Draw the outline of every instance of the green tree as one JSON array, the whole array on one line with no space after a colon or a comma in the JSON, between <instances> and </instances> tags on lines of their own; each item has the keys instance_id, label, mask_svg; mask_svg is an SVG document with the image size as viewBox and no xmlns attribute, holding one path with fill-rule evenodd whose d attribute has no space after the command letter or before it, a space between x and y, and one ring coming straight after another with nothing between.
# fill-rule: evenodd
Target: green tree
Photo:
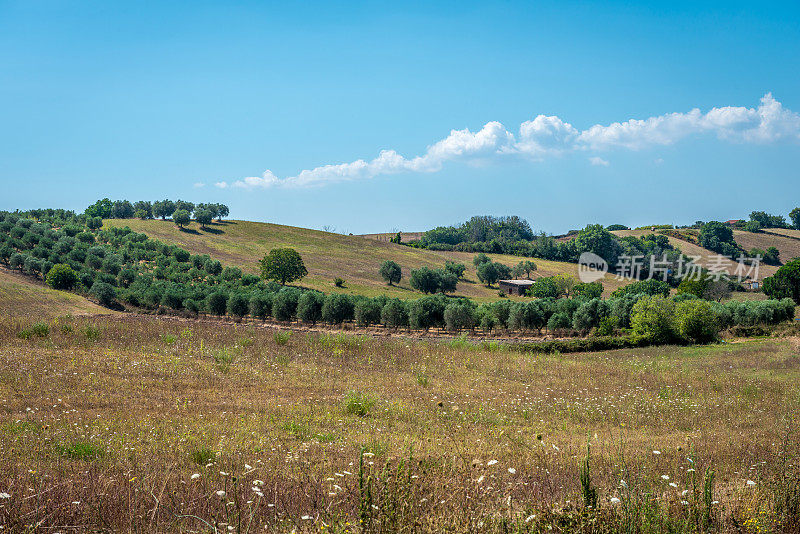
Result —
<instances>
[{"instance_id":1,"label":"green tree","mask_svg":"<svg viewBox=\"0 0 800 534\"><path fill-rule=\"evenodd\" d=\"M675 325L678 335L690 342L701 343L705 343L713 341L717 338L720 328L719 322L709 302L702 300L689 300L677 304L675 311Z\"/></svg>"},{"instance_id":2,"label":"green tree","mask_svg":"<svg viewBox=\"0 0 800 534\"><path fill-rule=\"evenodd\" d=\"M300 291L296 288L283 288L273 297L272 308L272 313L274 318L280 321L290 321L296 314L300 296Z\"/></svg>"},{"instance_id":3,"label":"green tree","mask_svg":"<svg viewBox=\"0 0 800 534\"><path fill-rule=\"evenodd\" d=\"M426 294L434 293L439 290L439 277L437 274L436 270L426 267L422 267L411 271L410 282L411 287Z\"/></svg>"},{"instance_id":4,"label":"green tree","mask_svg":"<svg viewBox=\"0 0 800 534\"><path fill-rule=\"evenodd\" d=\"M106 219L111 217L113 204L111 200L107 198L103 198L105 199L99 200L92 205L86 208L85 215L92 217L98 217L102 219Z\"/></svg>"},{"instance_id":5,"label":"green tree","mask_svg":"<svg viewBox=\"0 0 800 534\"><path fill-rule=\"evenodd\" d=\"M47 284L53 289L64 290L72 289L78 280L77 274L75 272L69 265L63 264L55 264L47 274L46 279Z\"/></svg>"},{"instance_id":6,"label":"green tree","mask_svg":"<svg viewBox=\"0 0 800 534\"><path fill-rule=\"evenodd\" d=\"M322 319L322 308L324 304L325 298L324 294L316 291L306 291L299 298L296 312L298 319L305 323L315 324Z\"/></svg>"},{"instance_id":7,"label":"green tree","mask_svg":"<svg viewBox=\"0 0 800 534\"><path fill-rule=\"evenodd\" d=\"M326 296L322 309L322 320L329 324L340 324L353 318L354 310L354 305L351 298L347 295L339 293L331 293Z\"/></svg>"},{"instance_id":8,"label":"green tree","mask_svg":"<svg viewBox=\"0 0 800 534\"><path fill-rule=\"evenodd\" d=\"M462 279L466 270L466 266L462 263L458 263L453 261L445 261L445 269L455 275L459 280Z\"/></svg>"},{"instance_id":9,"label":"green tree","mask_svg":"<svg viewBox=\"0 0 800 534\"><path fill-rule=\"evenodd\" d=\"M112 212L111 217L117 219L125 219L134 217L135 210L132 204L127 200L118 200L113 202L112 208Z\"/></svg>"},{"instance_id":10,"label":"green tree","mask_svg":"<svg viewBox=\"0 0 800 534\"><path fill-rule=\"evenodd\" d=\"M116 297L116 289L110 284L105 282L95 281L90 290L91 294L96 297L99 303L104 306L109 307L114 304Z\"/></svg>"},{"instance_id":11,"label":"green tree","mask_svg":"<svg viewBox=\"0 0 800 534\"><path fill-rule=\"evenodd\" d=\"M211 224L213 217L210 211L205 209L202 209L195 212L195 217L197 221L201 226L201 229L205 229L206 225Z\"/></svg>"},{"instance_id":12,"label":"green tree","mask_svg":"<svg viewBox=\"0 0 800 534\"><path fill-rule=\"evenodd\" d=\"M354 304L354 320L358 326L368 326L380 323L382 308L381 303L377 299L361 298Z\"/></svg>"},{"instance_id":13,"label":"green tree","mask_svg":"<svg viewBox=\"0 0 800 534\"><path fill-rule=\"evenodd\" d=\"M154 202L152 210L155 217L161 217L163 221L167 217L172 216L176 209L175 203L172 201L167 199L167 200L158 201Z\"/></svg>"},{"instance_id":14,"label":"green tree","mask_svg":"<svg viewBox=\"0 0 800 534\"><path fill-rule=\"evenodd\" d=\"M176 210L173 214L173 220L175 224L182 228L187 225L189 225L191 220L189 212L186 210Z\"/></svg>"},{"instance_id":15,"label":"green tree","mask_svg":"<svg viewBox=\"0 0 800 534\"><path fill-rule=\"evenodd\" d=\"M392 299L385 304L381 312L381 321L385 326L396 329L402 326L408 326L408 314L405 302L399 299Z\"/></svg>"},{"instance_id":16,"label":"green tree","mask_svg":"<svg viewBox=\"0 0 800 534\"><path fill-rule=\"evenodd\" d=\"M491 262L491 259L484 253L480 253L473 258L473 264L476 268L480 266L480 265L484 263Z\"/></svg>"},{"instance_id":17,"label":"green tree","mask_svg":"<svg viewBox=\"0 0 800 534\"><path fill-rule=\"evenodd\" d=\"M477 320L476 308L468 299L461 299L456 301L449 303L445 309L443 315L443 319L448 330L455 331L463 329L472 329L476 326Z\"/></svg>"},{"instance_id":18,"label":"green tree","mask_svg":"<svg viewBox=\"0 0 800 534\"><path fill-rule=\"evenodd\" d=\"M648 337L657 343L666 343L674 339L674 319L675 303L671 300L658 296L644 296L633 305L631 313L631 326L636 334Z\"/></svg>"},{"instance_id":19,"label":"green tree","mask_svg":"<svg viewBox=\"0 0 800 534\"><path fill-rule=\"evenodd\" d=\"M776 274L763 280L763 293L774 299L792 298L796 304L800 304L800 258L789 261L777 270Z\"/></svg>"},{"instance_id":20,"label":"green tree","mask_svg":"<svg viewBox=\"0 0 800 534\"><path fill-rule=\"evenodd\" d=\"M790 212L789 216L792 222L794 228L800 230L800 208L795 208Z\"/></svg>"},{"instance_id":21,"label":"green tree","mask_svg":"<svg viewBox=\"0 0 800 534\"><path fill-rule=\"evenodd\" d=\"M229 297L227 304L227 312L233 317L238 320L249 314L249 301L246 295L239 292L235 292Z\"/></svg>"},{"instance_id":22,"label":"green tree","mask_svg":"<svg viewBox=\"0 0 800 534\"><path fill-rule=\"evenodd\" d=\"M282 285L302 279L308 273L301 257L297 251L291 248L277 248L272 250L260 261L261 267L261 276L266 280L273 280L278 282Z\"/></svg>"},{"instance_id":23,"label":"green tree","mask_svg":"<svg viewBox=\"0 0 800 534\"><path fill-rule=\"evenodd\" d=\"M588 283L577 283L572 290L574 295L592 299L601 297L603 292L603 284L599 281Z\"/></svg>"},{"instance_id":24,"label":"green tree","mask_svg":"<svg viewBox=\"0 0 800 534\"><path fill-rule=\"evenodd\" d=\"M227 308L227 296L223 291L218 291L208 295L206 298L205 305L207 311L213 315L221 316L225 315Z\"/></svg>"},{"instance_id":25,"label":"green tree","mask_svg":"<svg viewBox=\"0 0 800 534\"><path fill-rule=\"evenodd\" d=\"M402 277L402 271L400 265L395 262L390 260L385 260L381 266L379 271L380 275L390 286L396 283L399 283Z\"/></svg>"}]
</instances>

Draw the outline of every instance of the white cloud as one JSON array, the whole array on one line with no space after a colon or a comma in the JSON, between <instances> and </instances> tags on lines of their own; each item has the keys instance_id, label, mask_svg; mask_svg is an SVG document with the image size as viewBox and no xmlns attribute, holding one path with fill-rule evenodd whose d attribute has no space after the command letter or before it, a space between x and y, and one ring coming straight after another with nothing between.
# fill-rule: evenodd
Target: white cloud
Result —
<instances>
[{"instance_id":1,"label":"white cloud","mask_svg":"<svg viewBox=\"0 0 800 534\"><path fill-rule=\"evenodd\" d=\"M699 109L613 123L609 125L595 125L581 131L556 116L537 115L533 120L522 122L516 135L496 121L489 122L475 133L468 129L452 130L448 136L430 145L422 155L407 158L390 149L383 150L373 159L326 165L304 170L293 176L281 178L268 169L261 176L244 178L231 182L221 181L214 184L222 189L230 186L238 188L303 187L409 172L431 173L439 171L445 163L452 161L482 161L494 158L520 156L536 160L582 151L600 152L612 149L640 150L648 147L670 145L692 136L711 135L728 142L765 144L784 140L800 142L800 115L784 107L767 92L756 108L723 106L703 113ZM598 155L588 158L592 165L608 166L609 162Z\"/></svg>"},{"instance_id":2,"label":"white cloud","mask_svg":"<svg viewBox=\"0 0 800 534\"><path fill-rule=\"evenodd\" d=\"M193 187L197 188L201 188L205 187L206 184L202 182L197 182L193 184Z\"/></svg>"}]
</instances>

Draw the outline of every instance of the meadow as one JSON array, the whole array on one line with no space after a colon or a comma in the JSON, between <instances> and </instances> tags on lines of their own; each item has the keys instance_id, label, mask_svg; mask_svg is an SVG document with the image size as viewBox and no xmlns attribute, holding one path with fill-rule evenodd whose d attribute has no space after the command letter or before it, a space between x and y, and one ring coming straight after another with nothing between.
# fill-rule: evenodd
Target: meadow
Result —
<instances>
[{"instance_id":1,"label":"meadow","mask_svg":"<svg viewBox=\"0 0 800 534\"><path fill-rule=\"evenodd\" d=\"M497 343L474 344L464 338L446 342L326 333L302 333L231 323L209 323L137 316L49 318L36 327L31 318L5 313L0 320L0 522L8 532L647 532L797 532L800 515L797 420L800 405L800 342L797 337L737 340L705 346L668 346L572 355L523 353Z\"/></svg>"}]
</instances>

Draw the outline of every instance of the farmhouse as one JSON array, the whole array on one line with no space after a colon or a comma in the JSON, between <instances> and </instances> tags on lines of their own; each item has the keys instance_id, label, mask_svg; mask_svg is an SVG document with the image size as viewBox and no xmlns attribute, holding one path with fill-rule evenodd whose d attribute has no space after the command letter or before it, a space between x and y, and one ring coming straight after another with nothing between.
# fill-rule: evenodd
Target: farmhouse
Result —
<instances>
[{"instance_id":1,"label":"farmhouse","mask_svg":"<svg viewBox=\"0 0 800 534\"><path fill-rule=\"evenodd\" d=\"M525 295L527 290L535 283L533 280L499 280L498 284L501 291L510 295Z\"/></svg>"}]
</instances>

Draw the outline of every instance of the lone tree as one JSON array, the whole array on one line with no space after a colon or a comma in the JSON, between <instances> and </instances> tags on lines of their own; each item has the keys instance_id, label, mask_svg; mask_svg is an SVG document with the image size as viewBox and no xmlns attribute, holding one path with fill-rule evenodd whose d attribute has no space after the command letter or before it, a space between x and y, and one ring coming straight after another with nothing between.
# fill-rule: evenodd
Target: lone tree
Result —
<instances>
[{"instance_id":1,"label":"lone tree","mask_svg":"<svg viewBox=\"0 0 800 534\"><path fill-rule=\"evenodd\" d=\"M308 274L308 272L299 253L295 250L290 248L279 248L271 250L260 262L262 278L266 280L274 280L283 285L287 283L299 280L303 277Z\"/></svg>"},{"instance_id":2,"label":"lone tree","mask_svg":"<svg viewBox=\"0 0 800 534\"><path fill-rule=\"evenodd\" d=\"M51 288L61 290L71 290L78 280L77 275L69 265L63 264L56 264L51 268L46 277L46 282Z\"/></svg>"},{"instance_id":3,"label":"lone tree","mask_svg":"<svg viewBox=\"0 0 800 534\"><path fill-rule=\"evenodd\" d=\"M399 283L402 277L401 267L395 262L387 259L381 266L379 272L381 276L390 286L395 283Z\"/></svg>"},{"instance_id":4,"label":"lone tree","mask_svg":"<svg viewBox=\"0 0 800 534\"><path fill-rule=\"evenodd\" d=\"M176 210L173 214L173 220L175 224L182 228L190 223L190 213L186 210Z\"/></svg>"}]
</instances>

